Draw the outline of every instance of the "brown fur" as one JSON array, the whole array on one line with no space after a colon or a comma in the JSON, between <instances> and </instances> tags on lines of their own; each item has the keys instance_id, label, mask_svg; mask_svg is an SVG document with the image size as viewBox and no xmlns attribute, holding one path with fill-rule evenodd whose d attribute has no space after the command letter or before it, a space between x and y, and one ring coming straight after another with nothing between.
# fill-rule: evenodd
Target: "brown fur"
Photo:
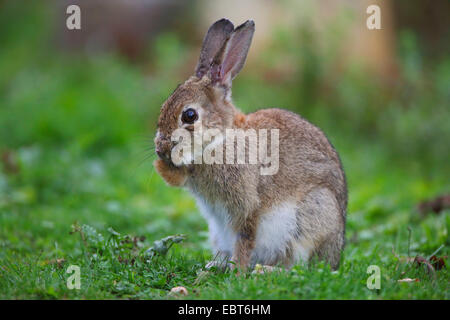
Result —
<instances>
[{"instance_id":1,"label":"brown fur","mask_svg":"<svg viewBox=\"0 0 450 320\"><path fill-rule=\"evenodd\" d=\"M184 171L184 170L178 168L174 168L169 165L162 160L160 159L156 159L153 164L156 170L161 177L171 186L176 186L178 187L183 186L187 178L187 176Z\"/></svg>"},{"instance_id":2,"label":"brown fur","mask_svg":"<svg viewBox=\"0 0 450 320\"><path fill-rule=\"evenodd\" d=\"M177 88L161 108L161 113L158 123L159 135L155 140L157 147L169 154L173 145L170 141L170 134L179 127L180 114L184 106L194 103L200 105L203 116L199 121L205 128L217 128L223 131L228 128L252 129L279 129L280 148L279 153L279 171L274 175L260 175L259 169L262 164L224 165L189 165L177 168L161 160L155 162L156 169L169 185L186 186L192 193L200 195L212 203L218 200L223 203L231 217L231 224L238 236L233 255L233 260L244 269L249 265L259 219L267 209L288 199L297 199L298 207L298 225L296 233L292 235L293 242L284 248L285 253L277 262L288 266L293 264L296 258L292 254L292 245L301 235L319 258L325 259L335 268L339 266L340 253L344 245L344 240L347 198L346 182L339 156L322 131L296 114L282 109L265 109L246 115L239 111L232 103L230 97L230 87L211 81L210 76L206 75L201 78L193 76Z\"/></svg>"}]
</instances>

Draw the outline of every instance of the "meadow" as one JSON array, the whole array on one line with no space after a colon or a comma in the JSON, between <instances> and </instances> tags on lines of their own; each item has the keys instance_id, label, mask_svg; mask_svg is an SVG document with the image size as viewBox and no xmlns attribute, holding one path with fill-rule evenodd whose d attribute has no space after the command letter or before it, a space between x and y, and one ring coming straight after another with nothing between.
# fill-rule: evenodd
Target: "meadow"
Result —
<instances>
[{"instance_id":1,"label":"meadow","mask_svg":"<svg viewBox=\"0 0 450 320\"><path fill-rule=\"evenodd\" d=\"M288 80L278 81L264 76L260 68L245 68L234 84L233 96L237 106L248 112L264 107L278 106L295 111L323 129L341 155L349 185L349 202L345 249L340 268L335 272L319 261L308 266L300 264L287 271L262 274L205 271L204 266L212 256L209 249L207 226L190 195L182 190L168 187L153 169L153 138L160 106L178 84L185 79L185 52L190 49L175 33L164 33L158 37L146 63L134 64L114 54L74 55L48 49L45 16L23 10L30 24L19 24L3 10L0 15L1 44L0 63L0 299L389 299L449 299L449 210L419 212L417 204L450 191L449 143L450 133L450 59L446 57L430 64L422 55L413 34L404 33L400 43L401 79L387 87L356 66L342 72L338 81L327 83L328 57L314 54L314 46L307 37L299 41L306 50L285 46L285 35L257 62L267 68L281 51L292 53L300 66ZM166 252L147 253L157 240L180 233L186 237ZM81 271L81 289L72 291L67 286L69 265L78 265ZM381 288L371 290L367 287L369 265L380 266ZM433 257L442 258L443 267L413 261L415 257ZM182 285L189 291L187 296L171 295L170 289Z\"/></svg>"}]
</instances>

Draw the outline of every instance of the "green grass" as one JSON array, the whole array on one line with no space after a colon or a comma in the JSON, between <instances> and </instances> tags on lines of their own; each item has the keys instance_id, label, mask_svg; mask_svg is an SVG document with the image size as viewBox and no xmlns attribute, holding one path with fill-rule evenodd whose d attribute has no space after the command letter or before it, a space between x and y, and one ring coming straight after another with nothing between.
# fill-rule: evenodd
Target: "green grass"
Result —
<instances>
[{"instance_id":1,"label":"green grass","mask_svg":"<svg viewBox=\"0 0 450 320\"><path fill-rule=\"evenodd\" d=\"M234 95L237 105L247 111L267 106L285 107L300 113L324 129L342 157L349 184L349 205L347 225L347 242L339 271L333 272L320 262L295 266L292 270L261 275L212 272L201 272L211 255L207 238L207 226L189 194L182 190L167 187L152 167L152 139L160 105L183 78L177 70L184 64L181 53L191 49L174 34L164 34L156 42L149 76L146 66L129 64L114 56L82 57L46 51L46 19L28 19L32 24L16 23L10 8L0 13L3 42L0 52L0 167L0 299L172 299L170 288L184 285L189 291L188 299L449 299L449 266L432 274L404 259L418 255L427 257L441 247L438 256L449 256L449 209L438 214L419 215L415 206L421 201L450 191L450 177L448 140L450 136L448 83L450 79L450 64L448 59L438 63L430 70L422 69L413 61L403 68L404 78L388 90L356 68L342 73L338 83L327 83L327 71L332 62L314 52L314 43L304 43L310 38L302 39L290 46L280 43L262 57L261 66L268 68L271 60L288 51L308 67L284 82L265 80L257 70L245 69L235 82ZM145 252L157 240L174 234L185 234L186 239L172 247L166 255L147 256ZM69 290L66 285L70 264L81 267L81 290ZM369 265L378 265L381 271L381 289L369 290L366 285ZM16 8L25 17L35 17L32 9ZM298 46L307 44L311 52L303 54ZM419 279L410 283L397 282L405 278ZM315 64L308 64L308 56L314 57Z\"/></svg>"},{"instance_id":2,"label":"green grass","mask_svg":"<svg viewBox=\"0 0 450 320\"><path fill-rule=\"evenodd\" d=\"M190 293L188 298L221 299L432 299L448 299L448 268L438 271L435 277L409 263L399 261L391 251L402 257L419 255L428 256L440 246L445 245L438 255L448 255L448 231L450 223L449 211L422 219L413 207L421 197L439 193L448 182L444 179L431 179L409 165L395 163L388 159L373 145L356 150L348 149L340 148L347 172L350 186L350 201L347 228L347 244L340 269L335 273L321 263L315 263L309 267L298 265L290 271L265 275L253 275L237 276L232 273L212 272L196 281L203 267L211 255L208 249L207 227L190 196L183 191L165 186L160 177L153 173L150 163L139 164L134 155L139 152L125 148L105 151L102 155L89 156L74 150L33 147L18 148L16 156L21 161L19 174L0 175L0 298L74 298L85 299L104 298L165 299L173 286L185 286ZM166 256L147 257L143 254L155 240L177 233L185 234L188 238L180 244L175 244ZM81 290L68 290L66 269L71 265L80 265L82 278ZM381 269L381 289L372 291L366 287L368 265L378 265ZM123 243L107 229L111 227L123 236L146 237L135 245ZM73 224L91 226L93 235L84 242L79 232L71 233ZM397 283L402 278L419 278L419 283ZM65 259L61 264L55 263L55 259ZM104 235L99 242L96 233ZM408 249L409 227L411 238Z\"/></svg>"}]
</instances>

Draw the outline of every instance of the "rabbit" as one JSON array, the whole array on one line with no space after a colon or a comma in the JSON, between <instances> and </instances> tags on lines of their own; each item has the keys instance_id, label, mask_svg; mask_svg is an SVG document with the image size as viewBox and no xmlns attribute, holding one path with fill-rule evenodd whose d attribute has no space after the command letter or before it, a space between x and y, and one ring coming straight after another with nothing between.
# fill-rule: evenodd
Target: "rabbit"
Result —
<instances>
[{"instance_id":1,"label":"rabbit","mask_svg":"<svg viewBox=\"0 0 450 320\"><path fill-rule=\"evenodd\" d=\"M182 84L178 86L161 107L155 140L155 150L158 157L154 162L155 169L168 185L186 188L191 193L208 224L211 244L216 258L229 259L234 267L247 270L257 264L290 268L297 263L308 263L315 257L326 262L335 270L339 267L341 254L344 247L347 200L347 187L345 174L339 155L322 131L295 113L278 108L264 109L248 114L243 113L232 104L231 93L232 81L242 68L246 59L255 29L255 23L250 19L236 28L228 19L221 19L212 24L203 41L199 60L193 75ZM279 168L275 174L262 175L260 169L263 163L249 164L212 164L187 162L174 164L171 154L177 144L170 136L180 127L192 133L200 127L218 129L221 133L228 129L279 129Z\"/></svg>"}]
</instances>

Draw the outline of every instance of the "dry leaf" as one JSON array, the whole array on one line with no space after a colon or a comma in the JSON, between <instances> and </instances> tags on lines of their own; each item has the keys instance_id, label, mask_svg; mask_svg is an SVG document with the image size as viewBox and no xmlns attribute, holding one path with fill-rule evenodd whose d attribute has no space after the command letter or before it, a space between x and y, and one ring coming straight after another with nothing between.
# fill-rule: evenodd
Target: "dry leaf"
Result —
<instances>
[{"instance_id":1,"label":"dry leaf","mask_svg":"<svg viewBox=\"0 0 450 320\"><path fill-rule=\"evenodd\" d=\"M66 261L64 258L59 258L57 259L52 259L44 262L44 264L51 265L57 265L58 267L62 267L63 265Z\"/></svg>"},{"instance_id":2,"label":"dry leaf","mask_svg":"<svg viewBox=\"0 0 450 320\"><path fill-rule=\"evenodd\" d=\"M430 262L425 258L420 256L416 256L414 259L414 264L417 264L415 265L420 266L425 265L427 269L427 270L430 274L435 275L435 271L434 268Z\"/></svg>"},{"instance_id":3,"label":"dry leaf","mask_svg":"<svg viewBox=\"0 0 450 320\"><path fill-rule=\"evenodd\" d=\"M444 195L440 196L428 201L424 201L418 204L417 208L422 215L425 215L431 212L433 212L437 214L441 212L442 210L449 209L450 207L450 194L446 194L448 195Z\"/></svg>"},{"instance_id":4,"label":"dry leaf","mask_svg":"<svg viewBox=\"0 0 450 320\"><path fill-rule=\"evenodd\" d=\"M437 257L433 255L430 259L430 263L431 263L435 270L440 270L444 268L445 268L445 259L447 259L447 256L441 257Z\"/></svg>"},{"instance_id":5,"label":"dry leaf","mask_svg":"<svg viewBox=\"0 0 450 320\"><path fill-rule=\"evenodd\" d=\"M170 290L170 294L179 295L184 295L184 296L188 295L188 291L185 287L181 286L176 286L178 287L175 287Z\"/></svg>"},{"instance_id":6,"label":"dry leaf","mask_svg":"<svg viewBox=\"0 0 450 320\"><path fill-rule=\"evenodd\" d=\"M1 153L1 155L0 160L3 166L5 173L10 174L15 174L19 172L19 164L16 156L14 152L10 150L6 150Z\"/></svg>"},{"instance_id":7,"label":"dry leaf","mask_svg":"<svg viewBox=\"0 0 450 320\"><path fill-rule=\"evenodd\" d=\"M409 278L403 278L405 279L396 280L399 282L419 282L419 279L417 278L413 279Z\"/></svg>"}]
</instances>

